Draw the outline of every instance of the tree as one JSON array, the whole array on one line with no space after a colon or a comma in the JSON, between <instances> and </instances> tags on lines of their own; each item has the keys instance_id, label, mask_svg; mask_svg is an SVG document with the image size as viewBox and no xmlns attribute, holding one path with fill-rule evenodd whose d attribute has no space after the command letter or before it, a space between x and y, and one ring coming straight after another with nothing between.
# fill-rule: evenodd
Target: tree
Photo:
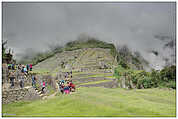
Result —
<instances>
[{"instance_id":1,"label":"tree","mask_svg":"<svg viewBox=\"0 0 178 119\"><path fill-rule=\"evenodd\" d=\"M6 48L7 41L6 39L6 41L2 41L2 57L4 58L6 54L7 46Z\"/></svg>"}]
</instances>

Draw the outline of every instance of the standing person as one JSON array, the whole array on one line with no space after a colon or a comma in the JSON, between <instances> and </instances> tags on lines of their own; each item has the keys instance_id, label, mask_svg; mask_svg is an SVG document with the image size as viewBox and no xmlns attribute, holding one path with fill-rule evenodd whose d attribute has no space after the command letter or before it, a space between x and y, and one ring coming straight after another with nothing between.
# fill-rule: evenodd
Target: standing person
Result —
<instances>
[{"instance_id":1,"label":"standing person","mask_svg":"<svg viewBox=\"0 0 178 119\"><path fill-rule=\"evenodd\" d=\"M17 66L16 67L17 64L15 62L14 66L14 70L16 70Z\"/></svg>"},{"instance_id":2,"label":"standing person","mask_svg":"<svg viewBox=\"0 0 178 119\"><path fill-rule=\"evenodd\" d=\"M63 78L61 81L64 85L65 81Z\"/></svg>"},{"instance_id":3,"label":"standing person","mask_svg":"<svg viewBox=\"0 0 178 119\"><path fill-rule=\"evenodd\" d=\"M72 81L71 79L69 86L70 84L70 91L75 92L75 86L72 82Z\"/></svg>"},{"instance_id":4,"label":"standing person","mask_svg":"<svg viewBox=\"0 0 178 119\"><path fill-rule=\"evenodd\" d=\"M24 73L24 66L21 67L21 72Z\"/></svg>"},{"instance_id":5,"label":"standing person","mask_svg":"<svg viewBox=\"0 0 178 119\"><path fill-rule=\"evenodd\" d=\"M64 86L64 92L65 94L69 94L70 92L69 86L67 81L67 85Z\"/></svg>"},{"instance_id":6,"label":"standing person","mask_svg":"<svg viewBox=\"0 0 178 119\"><path fill-rule=\"evenodd\" d=\"M24 79L25 81L24 73L21 73L19 79L20 83L20 87L23 88L24 86Z\"/></svg>"},{"instance_id":7,"label":"standing person","mask_svg":"<svg viewBox=\"0 0 178 119\"><path fill-rule=\"evenodd\" d=\"M64 86L62 82L60 81L58 82L59 90L63 95L64 91Z\"/></svg>"},{"instance_id":8,"label":"standing person","mask_svg":"<svg viewBox=\"0 0 178 119\"><path fill-rule=\"evenodd\" d=\"M32 74L32 87L36 89L36 78L34 74Z\"/></svg>"},{"instance_id":9,"label":"standing person","mask_svg":"<svg viewBox=\"0 0 178 119\"><path fill-rule=\"evenodd\" d=\"M13 70L11 73L10 71L10 77L9 75L10 78L11 88L14 87L14 83L15 75Z\"/></svg>"},{"instance_id":10,"label":"standing person","mask_svg":"<svg viewBox=\"0 0 178 119\"><path fill-rule=\"evenodd\" d=\"M12 67L12 70L15 70L15 64L13 63L11 67Z\"/></svg>"},{"instance_id":11,"label":"standing person","mask_svg":"<svg viewBox=\"0 0 178 119\"><path fill-rule=\"evenodd\" d=\"M32 64L30 64L30 71L32 71Z\"/></svg>"},{"instance_id":12,"label":"standing person","mask_svg":"<svg viewBox=\"0 0 178 119\"><path fill-rule=\"evenodd\" d=\"M20 65L18 63L17 68L19 71L20 69Z\"/></svg>"},{"instance_id":13,"label":"standing person","mask_svg":"<svg viewBox=\"0 0 178 119\"><path fill-rule=\"evenodd\" d=\"M68 72L66 72L65 76L67 79L68 75Z\"/></svg>"},{"instance_id":14,"label":"standing person","mask_svg":"<svg viewBox=\"0 0 178 119\"><path fill-rule=\"evenodd\" d=\"M28 74L27 69L24 65L24 73L27 74Z\"/></svg>"},{"instance_id":15,"label":"standing person","mask_svg":"<svg viewBox=\"0 0 178 119\"><path fill-rule=\"evenodd\" d=\"M44 93L44 90L46 86L44 79L42 82L42 93Z\"/></svg>"},{"instance_id":16,"label":"standing person","mask_svg":"<svg viewBox=\"0 0 178 119\"><path fill-rule=\"evenodd\" d=\"M19 65L20 71L22 68L22 64Z\"/></svg>"},{"instance_id":17,"label":"standing person","mask_svg":"<svg viewBox=\"0 0 178 119\"><path fill-rule=\"evenodd\" d=\"M29 64L26 64L27 71L29 71Z\"/></svg>"},{"instance_id":18,"label":"standing person","mask_svg":"<svg viewBox=\"0 0 178 119\"><path fill-rule=\"evenodd\" d=\"M16 72L16 79L20 79L19 78L21 75L21 73L19 69L17 69Z\"/></svg>"},{"instance_id":19,"label":"standing person","mask_svg":"<svg viewBox=\"0 0 178 119\"><path fill-rule=\"evenodd\" d=\"M8 64L8 68L10 71L11 67L11 64Z\"/></svg>"}]
</instances>

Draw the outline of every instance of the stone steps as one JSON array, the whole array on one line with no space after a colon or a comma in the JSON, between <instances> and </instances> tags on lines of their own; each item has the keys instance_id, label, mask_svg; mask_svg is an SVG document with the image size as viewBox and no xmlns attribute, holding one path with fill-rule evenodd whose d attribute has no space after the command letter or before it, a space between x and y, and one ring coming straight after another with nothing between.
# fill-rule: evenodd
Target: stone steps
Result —
<instances>
[{"instance_id":1,"label":"stone steps","mask_svg":"<svg viewBox=\"0 0 178 119\"><path fill-rule=\"evenodd\" d=\"M43 92L37 89L35 89L36 93L43 99L44 95L45 97L46 95L42 93Z\"/></svg>"}]
</instances>

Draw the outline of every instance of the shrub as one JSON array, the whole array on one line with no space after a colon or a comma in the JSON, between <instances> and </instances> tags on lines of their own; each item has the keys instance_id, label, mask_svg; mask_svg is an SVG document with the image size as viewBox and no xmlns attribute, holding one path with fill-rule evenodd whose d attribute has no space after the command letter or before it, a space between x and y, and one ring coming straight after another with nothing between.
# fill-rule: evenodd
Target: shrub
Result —
<instances>
[{"instance_id":1,"label":"shrub","mask_svg":"<svg viewBox=\"0 0 178 119\"><path fill-rule=\"evenodd\" d=\"M176 66L173 65L169 67L166 67L160 71L160 75L162 80L168 82L170 80L175 81L176 79Z\"/></svg>"},{"instance_id":2,"label":"shrub","mask_svg":"<svg viewBox=\"0 0 178 119\"><path fill-rule=\"evenodd\" d=\"M168 82L166 86L169 88L176 89L176 82L174 81L169 81L169 84Z\"/></svg>"},{"instance_id":3,"label":"shrub","mask_svg":"<svg viewBox=\"0 0 178 119\"><path fill-rule=\"evenodd\" d=\"M153 87L154 83L151 81L151 77L144 77L143 82L142 81L144 88L149 88Z\"/></svg>"},{"instance_id":4,"label":"shrub","mask_svg":"<svg viewBox=\"0 0 178 119\"><path fill-rule=\"evenodd\" d=\"M115 74L116 78L120 78L121 76L125 76L125 74L127 75L125 80L126 80L127 85L129 85L127 81L131 79L134 85L136 85L136 88L140 89L141 88L150 88L154 87L155 88L159 86L160 87L166 87L176 89L175 72L176 68L174 67L176 66L166 67L162 70L160 72L155 70L150 71L152 72L147 72L143 70L136 70L128 69L124 67L121 66L123 65L119 65L115 70L114 76Z\"/></svg>"}]
</instances>

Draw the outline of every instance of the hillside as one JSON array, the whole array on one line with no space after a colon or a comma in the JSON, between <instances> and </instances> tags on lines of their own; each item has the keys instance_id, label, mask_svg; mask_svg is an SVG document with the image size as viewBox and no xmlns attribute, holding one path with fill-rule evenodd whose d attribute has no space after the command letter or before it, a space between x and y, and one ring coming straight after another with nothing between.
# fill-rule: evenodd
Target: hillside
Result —
<instances>
[{"instance_id":1,"label":"hillside","mask_svg":"<svg viewBox=\"0 0 178 119\"><path fill-rule=\"evenodd\" d=\"M61 53L58 53L52 57L47 59L46 60L41 62L34 66L34 72L44 73L47 72L52 75L55 76L61 75L68 71L72 71L73 72L73 76L72 80L77 84L79 84L83 86L86 85L91 85L91 81L93 85L100 83L99 84L105 85L105 83L106 81L109 86L112 81L113 81L114 77L112 77L113 75L113 67L116 66L117 66L117 62L115 61L113 56L110 53L110 49L96 48L87 48L83 49L80 49L72 51L65 51Z\"/></svg>"},{"instance_id":2,"label":"hillside","mask_svg":"<svg viewBox=\"0 0 178 119\"><path fill-rule=\"evenodd\" d=\"M111 71L113 66L115 65L116 67L117 63L118 62L115 62L113 57L110 53L110 51L109 49L95 48L84 48L86 49L82 49L70 51L63 51L65 52L55 54L54 56L43 61L34 66L34 70L45 70L49 72L60 71L74 70L75 71L87 70L100 69L106 69Z\"/></svg>"},{"instance_id":3,"label":"hillside","mask_svg":"<svg viewBox=\"0 0 178 119\"><path fill-rule=\"evenodd\" d=\"M125 68L139 69L143 69L145 61L139 54L135 55L126 47L121 48L117 53L115 46L112 44L101 41L98 40L91 37L86 40L82 40L80 39L75 41L69 42L61 49L61 47L56 49L52 52L52 56L48 57L48 53L46 58L44 57L45 55L44 54L42 59L39 55L39 57L40 61L34 66L33 71L33 72L40 73L47 73L59 79L60 77L62 80L61 74L63 76L65 72L69 72L72 71L73 73L73 81L77 84L81 84L78 86L96 86L113 87L117 87L118 82L117 84L115 77L113 77L114 71L114 70L118 65L126 66ZM55 52L58 51L60 52Z\"/></svg>"}]
</instances>

